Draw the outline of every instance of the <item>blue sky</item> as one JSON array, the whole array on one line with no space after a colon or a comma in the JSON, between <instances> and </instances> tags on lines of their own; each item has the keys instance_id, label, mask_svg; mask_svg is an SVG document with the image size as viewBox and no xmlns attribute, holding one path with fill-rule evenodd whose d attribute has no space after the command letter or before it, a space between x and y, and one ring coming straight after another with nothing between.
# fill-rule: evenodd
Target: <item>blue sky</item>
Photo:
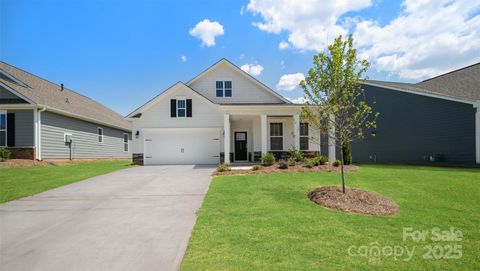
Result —
<instances>
[{"instance_id":1,"label":"blue sky","mask_svg":"<svg viewBox=\"0 0 480 271\"><path fill-rule=\"evenodd\" d=\"M457 1L467 12L449 6L451 1L432 1L429 5L432 14L443 12L457 16L463 21L463 25L448 25L434 36L444 37L426 49L414 43L425 44L422 39L431 40L428 25L437 25L442 22L430 20L425 8L409 1L390 1L348 0L344 6L326 4L321 1L280 1L259 0L249 1L90 1L52 1L1 0L1 60L57 83L61 83L70 88L94 99L124 115L131 111L178 81L187 81L224 56L238 66L247 64L258 65L264 68L256 77L270 87L286 97L297 98L303 95L298 88L292 90L278 89L277 85L282 75L306 73L311 64L312 56L318 52L339 33L353 33L358 39L359 52L373 63L368 76L373 79L414 82L433 75L479 61L480 52L472 45L480 39L473 29L477 26L479 4L474 1L461 0ZM202 38L189 33L197 24L206 19L210 23L217 22L223 29L223 33L214 37L214 45L202 45ZM439 60L438 54L459 49L459 45L446 42L448 34L466 39L458 42L465 48L459 55L444 61ZM397 25L408 25L408 23L418 25L419 30L414 33L406 32ZM417 23L424 18L426 27ZM287 48L280 49L279 45L283 41ZM410 45L394 47L390 43ZM396 36L405 38L395 41ZM306 10L300 5L309 5ZM185 56L187 61L182 61L181 56Z\"/></svg>"}]
</instances>

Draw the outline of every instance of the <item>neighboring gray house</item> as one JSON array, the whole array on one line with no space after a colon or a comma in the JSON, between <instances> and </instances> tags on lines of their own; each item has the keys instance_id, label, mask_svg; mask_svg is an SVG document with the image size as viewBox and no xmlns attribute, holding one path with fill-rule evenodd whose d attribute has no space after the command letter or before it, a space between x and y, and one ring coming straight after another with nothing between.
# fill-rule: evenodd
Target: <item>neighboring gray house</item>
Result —
<instances>
[{"instance_id":1,"label":"neighboring gray house","mask_svg":"<svg viewBox=\"0 0 480 271\"><path fill-rule=\"evenodd\" d=\"M0 146L8 148L12 153L12 158L33 159L93 159L130 158L131 124L120 115L87 97L38 77L27 72L0 61Z\"/></svg>"},{"instance_id":2,"label":"neighboring gray house","mask_svg":"<svg viewBox=\"0 0 480 271\"><path fill-rule=\"evenodd\" d=\"M431 162L473 164L480 162L480 62L473 65L438 76L415 84L379 81L368 80L363 86L367 100L371 102L375 101L374 109L380 113L377 123L378 128L372 132L375 136L368 135L364 140L355 143L352 147L352 155L354 162L401 163L420 163Z\"/></svg>"}]
</instances>

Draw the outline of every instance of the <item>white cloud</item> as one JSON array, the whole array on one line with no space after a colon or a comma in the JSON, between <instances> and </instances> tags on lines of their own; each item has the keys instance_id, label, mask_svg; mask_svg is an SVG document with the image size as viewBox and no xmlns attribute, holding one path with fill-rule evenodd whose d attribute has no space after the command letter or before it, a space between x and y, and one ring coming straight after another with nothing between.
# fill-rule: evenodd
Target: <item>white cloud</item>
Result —
<instances>
[{"instance_id":1,"label":"white cloud","mask_svg":"<svg viewBox=\"0 0 480 271\"><path fill-rule=\"evenodd\" d=\"M285 61L283 60L280 61L280 66L282 70L285 69Z\"/></svg>"},{"instance_id":2,"label":"white cloud","mask_svg":"<svg viewBox=\"0 0 480 271\"><path fill-rule=\"evenodd\" d=\"M243 5L241 6L240 15L244 15L245 11L245 7Z\"/></svg>"},{"instance_id":3,"label":"white cloud","mask_svg":"<svg viewBox=\"0 0 480 271\"><path fill-rule=\"evenodd\" d=\"M305 79L305 77L303 73L295 73L293 74L288 74L282 75L279 81L276 86L277 90L291 91L297 88L298 87L300 82Z\"/></svg>"},{"instance_id":4,"label":"white cloud","mask_svg":"<svg viewBox=\"0 0 480 271\"><path fill-rule=\"evenodd\" d=\"M257 76L261 74L264 69L264 67L258 64L245 64L240 67L240 68L244 71L254 76Z\"/></svg>"},{"instance_id":5,"label":"white cloud","mask_svg":"<svg viewBox=\"0 0 480 271\"><path fill-rule=\"evenodd\" d=\"M307 101L304 97L292 98L284 97L288 100L295 104L303 104L307 102Z\"/></svg>"},{"instance_id":6,"label":"white cloud","mask_svg":"<svg viewBox=\"0 0 480 271\"><path fill-rule=\"evenodd\" d=\"M288 43L290 47L300 50L312 50L318 52L323 51L330 42L337 36L353 33L360 57L369 59L372 63L374 69L397 75L402 78L418 80L433 76L480 61L480 15L478 11L480 7L480 0L404 0L399 14L389 22L382 24L372 19L365 19L360 17L339 19L347 13L363 9L372 5L372 0L319 1L313 0L298 0L294 1L282 0L250 0L246 10L259 15L264 21L252 23L257 27L267 32L279 34L284 30L289 34Z\"/></svg>"},{"instance_id":7,"label":"white cloud","mask_svg":"<svg viewBox=\"0 0 480 271\"><path fill-rule=\"evenodd\" d=\"M182 62L186 62L187 61L187 57L184 55L183 55L180 57Z\"/></svg>"},{"instance_id":8,"label":"white cloud","mask_svg":"<svg viewBox=\"0 0 480 271\"><path fill-rule=\"evenodd\" d=\"M371 0L345 0L339 1L297 0L293 1L285 0L251 0L246 9L254 14L258 14L263 18L263 22L255 22L252 24L262 30L272 33L278 34L283 31L287 31L289 34L288 42L294 47L303 50L311 50L322 51L336 36L347 33L346 27L337 24L339 17L347 12L359 10L371 5Z\"/></svg>"},{"instance_id":9,"label":"white cloud","mask_svg":"<svg viewBox=\"0 0 480 271\"><path fill-rule=\"evenodd\" d=\"M358 22L354 33L357 46L363 57L367 58L373 63L375 68L379 70L397 74L402 78L419 80L430 77L480 61L480 15L472 16L480 7L480 2L476 0L459 0L455 1L447 0L417 1L407 0L402 5L403 11L398 17L383 26L375 21L369 20Z\"/></svg>"},{"instance_id":10,"label":"white cloud","mask_svg":"<svg viewBox=\"0 0 480 271\"><path fill-rule=\"evenodd\" d=\"M212 22L211 23L208 19L204 19L204 20L198 23L194 28L190 29L189 34L201 40L202 40L202 46L205 46L204 45L208 47L216 45L215 44L215 40L216 36L219 36L224 34L224 29L222 25L216 21Z\"/></svg>"},{"instance_id":11,"label":"white cloud","mask_svg":"<svg viewBox=\"0 0 480 271\"><path fill-rule=\"evenodd\" d=\"M281 41L279 44L279 49L282 50L283 50L289 47L289 43L284 41Z\"/></svg>"}]
</instances>

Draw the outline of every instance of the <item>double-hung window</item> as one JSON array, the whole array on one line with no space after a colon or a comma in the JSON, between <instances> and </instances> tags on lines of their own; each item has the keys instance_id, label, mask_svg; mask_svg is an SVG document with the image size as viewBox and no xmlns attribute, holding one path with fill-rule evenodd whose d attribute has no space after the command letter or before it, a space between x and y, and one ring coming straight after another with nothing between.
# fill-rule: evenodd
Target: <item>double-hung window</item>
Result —
<instances>
[{"instance_id":1,"label":"double-hung window","mask_svg":"<svg viewBox=\"0 0 480 271\"><path fill-rule=\"evenodd\" d=\"M4 147L7 146L7 113L4 111L0 111L0 146Z\"/></svg>"},{"instance_id":2,"label":"double-hung window","mask_svg":"<svg viewBox=\"0 0 480 271\"><path fill-rule=\"evenodd\" d=\"M129 151L129 135L125 133L123 135L124 151L127 152Z\"/></svg>"},{"instance_id":3,"label":"double-hung window","mask_svg":"<svg viewBox=\"0 0 480 271\"><path fill-rule=\"evenodd\" d=\"M308 123L300 123L300 150L309 150L309 130Z\"/></svg>"},{"instance_id":4,"label":"double-hung window","mask_svg":"<svg viewBox=\"0 0 480 271\"><path fill-rule=\"evenodd\" d=\"M216 97L232 97L232 81L216 81Z\"/></svg>"},{"instance_id":5,"label":"double-hung window","mask_svg":"<svg viewBox=\"0 0 480 271\"><path fill-rule=\"evenodd\" d=\"M270 123L270 150L283 150L283 123Z\"/></svg>"},{"instance_id":6,"label":"double-hung window","mask_svg":"<svg viewBox=\"0 0 480 271\"><path fill-rule=\"evenodd\" d=\"M177 117L186 117L186 100L184 99L177 99Z\"/></svg>"},{"instance_id":7,"label":"double-hung window","mask_svg":"<svg viewBox=\"0 0 480 271\"><path fill-rule=\"evenodd\" d=\"M104 136L103 133L103 128L98 127L97 130L97 139L98 143L103 143Z\"/></svg>"}]
</instances>

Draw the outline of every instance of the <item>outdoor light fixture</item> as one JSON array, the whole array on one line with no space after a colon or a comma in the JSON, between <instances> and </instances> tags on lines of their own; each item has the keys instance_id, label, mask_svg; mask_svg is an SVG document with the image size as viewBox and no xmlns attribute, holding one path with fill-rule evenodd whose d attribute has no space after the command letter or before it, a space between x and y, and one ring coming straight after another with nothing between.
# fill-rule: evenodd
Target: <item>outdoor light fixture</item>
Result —
<instances>
[{"instance_id":1,"label":"outdoor light fixture","mask_svg":"<svg viewBox=\"0 0 480 271\"><path fill-rule=\"evenodd\" d=\"M372 131L371 134L374 138L376 135L376 131Z\"/></svg>"},{"instance_id":2,"label":"outdoor light fixture","mask_svg":"<svg viewBox=\"0 0 480 271\"><path fill-rule=\"evenodd\" d=\"M139 131L137 130L135 134L136 139L140 138L139 137Z\"/></svg>"}]
</instances>

